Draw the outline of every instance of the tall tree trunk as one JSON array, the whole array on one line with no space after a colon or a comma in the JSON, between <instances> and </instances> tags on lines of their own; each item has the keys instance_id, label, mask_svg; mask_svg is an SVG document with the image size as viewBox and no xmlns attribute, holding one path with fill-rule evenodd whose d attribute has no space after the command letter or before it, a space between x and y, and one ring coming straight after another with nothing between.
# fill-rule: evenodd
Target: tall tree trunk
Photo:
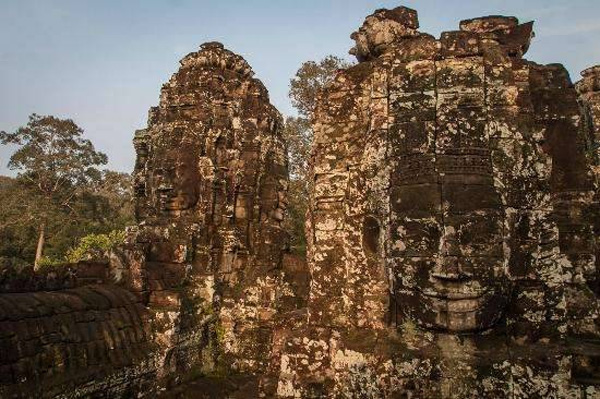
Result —
<instances>
[{"instance_id":1,"label":"tall tree trunk","mask_svg":"<svg viewBox=\"0 0 600 399\"><path fill-rule=\"evenodd\" d=\"M43 221L40 226L39 229L39 234L37 246L34 266L34 270L37 270L39 267L39 262L43 255L43 250L45 242L45 231L46 223L47 222Z\"/></svg>"}]
</instances>

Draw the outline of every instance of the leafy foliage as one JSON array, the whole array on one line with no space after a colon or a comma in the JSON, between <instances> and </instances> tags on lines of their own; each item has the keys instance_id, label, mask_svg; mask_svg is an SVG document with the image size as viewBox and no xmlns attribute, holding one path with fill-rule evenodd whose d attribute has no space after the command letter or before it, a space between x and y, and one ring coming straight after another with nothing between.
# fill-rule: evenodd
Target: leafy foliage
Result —
<instances>
[{"instance_id":1,"label":"leafy foliage","mask_svg":"<svg viewBox=\"0 0 600 399\"><path fill-rule=\"evenodd\" d=\"M287 144L290 176L292 180L301 180L305 182L308 177L309 161L312 142L312 132L309 121L305 118L299 117L286 117L283 134Z\"/></svg>"},{"instance_id":2,"label":"leafy foliage","mask_svg":"<svg viewBox=\"0 0 600 399\"><path fill-rule=\"evenodd\" d=\"M69 250L65 256L65 260L70 263L75 263L84 260L103 258L108 257L109 253L125 240L126 232L114 230L107 234L90 234L82 238L77 246Z\"/></svg>"},{"instance_id":3,"label":"leafy foliage","mask_svg":"<svg viewBox=\"0 0 600 399\"><path fill-rule=\"evenodd\" d=\"M27 125L19 128L14 133L0 132L0 139L3 144L14 144L21 147L11 156L8 165L10 169L18 170L21 177L35 184L40 191L48 197L65 190L69 193L79 186L88 184L100 178L100 171L96 167L107 163L107 156L95 150L91 141L83 138L83 130L70 119L63 120L52 116L43 116L32 114Z\"/></svg>"},{"instance_id":4,"label":"leafy foliage","mask_svg":"<svg viewBox=\"0 0 600 399\"><path fill-rule=\"evenodd\" d=\"M19 171L17 178L0 177L0 199L4 200L0 211L0 257L14 263L15 259L31 262L36 259L36 264L46 262L42 257L46 256L52 259L62 259L69 248L75 246L80 238L92 233L100 234L123 228L133 221L131 177L127 174L97 169L108 161L106 155L95 150L91 142L82 137L83 131L72 120L32 114L28 124L12 133L0 132L0 141L4 144L15 144L19 147L10 158L9 167Z\"/></svg>"},{"instance_id":5,"label":"leafy foliage","mask_svg":"<svg viewBox=\"0 0 600 399\"><path fill-rule=\"evenodd\" d=\"M38 269L48 269L62 266L65 262L61 259L54 258L46 256L42 256L38 261L37 265Z\"/></svg>"},{"instance_id":6,"label":"leafy foliage","mask_svg":"<svg viewBox=\"0 0 600 399\"><path fill-rule=\"evenodd\" d=\"M0 179L0 198L2 202L2 206L0 206L0 256L4 258L6 263L19 263L24 260L33 260L36 249L37 223L37 207L32 206L37 192L31 189L29 184L13 178L2 176Z\"/></svg>"},{"instance_id":7,"label":"leafy foliage","mask_svg":"<svg viewBox=\"0 0 600 399\"><path fill-rule=\"evenodd\" d=\"M341 58L332 55L328 55L319 62L311 61L304 62L290 82L290 88L289 97L291 98L293 106L297 109L301 117L310 119L314 110L318 93L325 86L333 80L335 74L338 70L348 68L351 64Z\"/></svg>"},{"instance_id":8,"label":"leafy foliage","mask_svg":"<svg viewBox=\"0 0 600 399\"><path fill-rule=\"evenodd\" d=\"M288 231L291 233L290 238L290 244L292 249L301 254L305 252L306 248L306 242L304 230L306 214L308 206L307 200L309 193L309 163L310 151L312 140L312 131L306 118L296 117L287 117L284 130L284 134L288 147L288 153L290 176L290 181L288 189L288 194L287 217L284 222Z\"/></svg>"}]
</instances>

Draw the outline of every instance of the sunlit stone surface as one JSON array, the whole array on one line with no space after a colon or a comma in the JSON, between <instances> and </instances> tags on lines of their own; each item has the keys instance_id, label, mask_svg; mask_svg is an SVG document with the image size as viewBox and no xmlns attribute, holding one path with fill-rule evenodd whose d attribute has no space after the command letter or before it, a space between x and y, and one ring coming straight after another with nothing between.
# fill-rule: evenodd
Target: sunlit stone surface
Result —
<instances>
[{"instance_id":1,"label":"sunlit stone surface","mask_svg":"<svg viewBox=\"0 0 600 399\"><path fill-rule=\"evenodd\" d=\"M309 262L312 278L307 321L289 335L281 355L277 392L279 397L460 398L597 397L598 357L597 249L598 207L595 145L600 124L595 116L596 69L587 70L580 86L582 108L566 70L560 65L539 65L523 58L533 36L533 23L520 23L515 17L493 16L461 21L460 30L442 33L440 40L420 31L416 11L402 7L374 12L352 36L357 45L351 50L360 63L337 74L334 82L321 93L314 123L314 182L309 233L311 248Z\"/></svg>"},{"instance_id":2,"label":"sunlit stone surface","mask_svg":"<svg viewBox=\"0 0 600 399\"><path fill-rule=\"evenodd\" d=\"M391 10L376 10L353 35L357 65L341 71L320 95L315 114L307 262L286 255L287 235L281 224L286 212L287 164L279 114L269 102L267 91L244 60L218 43L206 43L181 61L181 67L163 87L158 107L150 109L147 129L136 131L135 202L138 225L131 229L126 243L106 263L86 262L38 276L0 272L0 397L325 398L580 398L600 398L600 359L598 247L600 228L598 192L600 121L600 68L588 68L575 86L562 65L540 65L523 58L533 36L533 23L520 23L515 17L493 16L461 21L459 31L444 32L439 39L420 32L416 11L401 7Z\"/></svg>"}]
</instances>

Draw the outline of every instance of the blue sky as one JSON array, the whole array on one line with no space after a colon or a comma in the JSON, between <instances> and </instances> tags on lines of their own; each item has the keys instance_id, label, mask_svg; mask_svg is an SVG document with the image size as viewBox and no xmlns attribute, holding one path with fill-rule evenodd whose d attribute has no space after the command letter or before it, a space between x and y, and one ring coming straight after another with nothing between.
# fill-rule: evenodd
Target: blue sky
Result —
<instances>
[{"instance_id":1,"label":"blue sky","mask_svg":"<svg viewBox=\"0 0 600 399\"><path fill-rule=\"evenodd\" d=\"M294 113L287 96L289 80L304 60L319 60L329 53L345 57L352 44L349 36L374 9L405 5L418 10L422 31L439 36L440 32L457 29L460 20L490 14L515 15L522 21L535 20L536 37L526 58L542 63L564 63L575 82L583 68L600 62L600 0L432 0L408 1L308 0L162 0L3 0L0 22L0 130L11 130L26 123L29 113L48 114L74 119L98 148L109 155L109 168L125 171L132 170L134 155L131 140L134 130L145 127L148 108L157 104L160 87L178 67L178 60L204 42L216 40L224 43L226 47L244 56L270 91L272 101L284 115ZM13 149L0 146L0 174L8 174L6 164Z\"/></svg>"}]
</instances>

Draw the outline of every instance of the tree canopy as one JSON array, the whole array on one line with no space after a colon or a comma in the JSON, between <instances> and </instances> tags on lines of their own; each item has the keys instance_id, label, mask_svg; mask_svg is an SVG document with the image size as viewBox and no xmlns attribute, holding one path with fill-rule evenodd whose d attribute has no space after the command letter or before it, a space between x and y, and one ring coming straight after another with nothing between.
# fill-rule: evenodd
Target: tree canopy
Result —
<instances>
[{"instance_id":1,"label":"tree canopy","mask_svg":"<svg viewBox=\"0 0 600 399\"><path fill-rule=\"evenodd\" d=\"M91 233L102 233L121 228L132 220L131 200L131 178L126 174L99 169L107 163L107 156L94 148L90 140L83 137L84 131L71 120L32 114L27 124L10 133L0 131L0 143L13 144L18 147L9 160L8 167L18 172L16 179L3 177L0 186L0 196L5 199L0 215L0 237L4 240L0 246L0 257L38 263L43 256L62 258L69 248L76 244L79 238Z\"/></svg>"},{"instance_id":2,"label":"tree canopy","mask_svg":"<svg viewBox=\"0 0 600 399\"><path fill-rule=\"evenodd\" d=\"M319 62L311 61L304 62L290 81L290 87L289 96L293 105L297 110L301 117L310 119L314 110L318 93L324 87L333 80L337 71L348 68L351 64L347 61L336 56L328 55Z\"/></svg>"}]
</instances>

